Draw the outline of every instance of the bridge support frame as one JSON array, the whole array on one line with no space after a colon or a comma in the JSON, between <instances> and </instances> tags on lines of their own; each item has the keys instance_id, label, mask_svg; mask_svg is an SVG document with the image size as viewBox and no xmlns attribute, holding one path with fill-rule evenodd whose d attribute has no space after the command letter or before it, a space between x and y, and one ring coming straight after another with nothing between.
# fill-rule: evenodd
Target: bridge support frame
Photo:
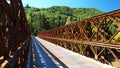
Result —
<instances>
[{"instance_id":1,"label":"bridge support frame","mask_svg":"<svg viewBox=\"0 0 120 68\"><path fill-rule=\"evenodd\" d=\"M0 64L2 68L5 67L16 67L16 65L20 66L19 63L20 65L23 61L24 63L23 58L25 59L24 55L27 55L28 46L29 46L30 37L31 33L30 35L30 29L29 29L25 15L23 6L21 0L0 0L0 57L3 57L3 59L0 59ZM22 51L27 51L23 54L22 55Z\"/></svg>"},{"instance_id":2,"label":"bridge support frame","mask_svg":"<svg viewBox=\"0 0 120 68\"><path fill-rule=\"evenodd\" d=\"M38 33L38 36L44 39L57 44L62 44L63 47L65 44L65 48L70 49L83 55L88 56L103 63L105 63L115 66L112 64L116 61L117 62L117 66L115 67L120 67L119 63L120 55L120 23L120 10L116 10L111 12L103 14L90 18L83 20L84 21L77 22L63 26L56 28L41 32Z\"/></svg>"}]
</instances>

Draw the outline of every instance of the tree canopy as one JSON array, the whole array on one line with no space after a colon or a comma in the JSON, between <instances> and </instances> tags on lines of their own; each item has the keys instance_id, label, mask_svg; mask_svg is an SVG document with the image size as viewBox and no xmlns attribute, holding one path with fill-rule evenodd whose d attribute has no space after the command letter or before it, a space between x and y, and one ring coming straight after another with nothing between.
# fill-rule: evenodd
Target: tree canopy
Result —
<instances>
[{"instance_id":1,"label":"tree canopy","mask_svg":"<svg viewBox=\"0 0 120 68\"><path fill-rule=\"evenodd\" d=\"M26 6L28 7L25 7L25 11L28 22L29 25L32 33L32 35L36 35L38 31L39 32L45 30L51 29L57 27L64 25L68 22L69 23L77 21L85 20L83 19L89 18L93 16L95 16L103 13L105 13L101 11L94 8L72 8L65 6L55 6L48 8L40 8L42 9L31 7L29 6L30 7Z\"/></svg>"}]
</instances>

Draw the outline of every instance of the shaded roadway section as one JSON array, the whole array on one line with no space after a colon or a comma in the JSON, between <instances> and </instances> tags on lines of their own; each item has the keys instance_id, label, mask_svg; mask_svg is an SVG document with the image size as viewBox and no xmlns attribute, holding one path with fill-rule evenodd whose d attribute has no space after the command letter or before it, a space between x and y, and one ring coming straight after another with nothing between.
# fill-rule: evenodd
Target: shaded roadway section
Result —
<instances>
[{"instance_id":1,"label":"shaded roadway section","mask_svg":"<svg viewBox=\"0 0 120 68\"><path fill-rule=\"evenodd\" d=\"M52 55L50 54L52 53L50 53L43 47L42 46L34 37L32 37L31 42L29 49L28 59L26 68L34 68L32 67L37 68L68 68L65 66L61 66L64 64L60 64L62 63Z\"/></svg>"},{"instance_id":2,"label":"shaded roadway section","mask_svg":"<svg viewBox=\"0 0 120 68\"><path fill-rule=\"evenodd\" d=\"M27 64L27 68L29 68L29 67L31 68L34 67L34 68L58 68L57 65L53 61L52 59L48 56L48 54L43 50L42 46L39 43L35 38L33 38L31 40L32 43L31 44L32 45L32 49L31 50L32 50L32 61L30 61L30 58L28 59L29 60L28 63L31 63L31 64ZM30 55L28 57L30 57ZM33 66L31 67L31 66ZM32 64L32 65L31 65Z\"/></svg>"}]
</instances>

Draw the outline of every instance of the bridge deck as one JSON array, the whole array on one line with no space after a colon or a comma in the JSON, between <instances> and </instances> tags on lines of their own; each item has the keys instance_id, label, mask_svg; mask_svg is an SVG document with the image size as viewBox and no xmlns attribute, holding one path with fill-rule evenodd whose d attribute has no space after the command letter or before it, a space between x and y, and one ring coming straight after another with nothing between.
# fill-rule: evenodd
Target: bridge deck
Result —
<instances>
[{"instance_id":1,"label":"bridge deck","mask_svg":"<svg viewBox=\"0 0 120 68\"><path fill-rule=\"evenodd\" d=\"M67 66L70 68L112 68L112 67L105 64L103 64L99 62L94 60L81 55L77 53L75 53L69 50L63 48L59 46L55 45L40 38L36 37L36 38L42 45L44 47L47 49L53 54Z\"/></svg>"},{"instance_id":2,"label":"bridge deck","mask_svg":"<svg viewBox=\"0 0 120 68\"><path fill-rule=\"evenodd\" d=\"M59 59L54 58L54 56L48 51L34 38L31 39L31 45L30 43L31 46L29 48L29 52L28 56L27 67L25 68L66 68L66 66L61 62L57 60Z\"/></svg>"}]
</instances>

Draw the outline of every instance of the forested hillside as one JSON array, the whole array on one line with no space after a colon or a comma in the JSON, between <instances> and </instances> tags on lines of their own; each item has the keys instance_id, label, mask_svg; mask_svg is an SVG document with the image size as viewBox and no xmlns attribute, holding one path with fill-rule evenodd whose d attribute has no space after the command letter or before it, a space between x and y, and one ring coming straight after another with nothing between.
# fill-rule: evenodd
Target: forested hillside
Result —
<instances>
[{"instance_id":1,"label":"forested hillside","mask_svg":"<svg viewBox=\"0 0 120 68\"><path fill-rule=\"evenodd\" d=\"M27 18L32 34L32 35L36 35L37 32L41 31L46 30L57 27L70 23L77 21L80 21L86 18L87 18L98 15L103 13L103 12L93 8L72 8L64 6L52 6L54 7L46 8L42 8L42 9L30 7L25 7L25 10Z\"/></svg>"}]
</instances>

